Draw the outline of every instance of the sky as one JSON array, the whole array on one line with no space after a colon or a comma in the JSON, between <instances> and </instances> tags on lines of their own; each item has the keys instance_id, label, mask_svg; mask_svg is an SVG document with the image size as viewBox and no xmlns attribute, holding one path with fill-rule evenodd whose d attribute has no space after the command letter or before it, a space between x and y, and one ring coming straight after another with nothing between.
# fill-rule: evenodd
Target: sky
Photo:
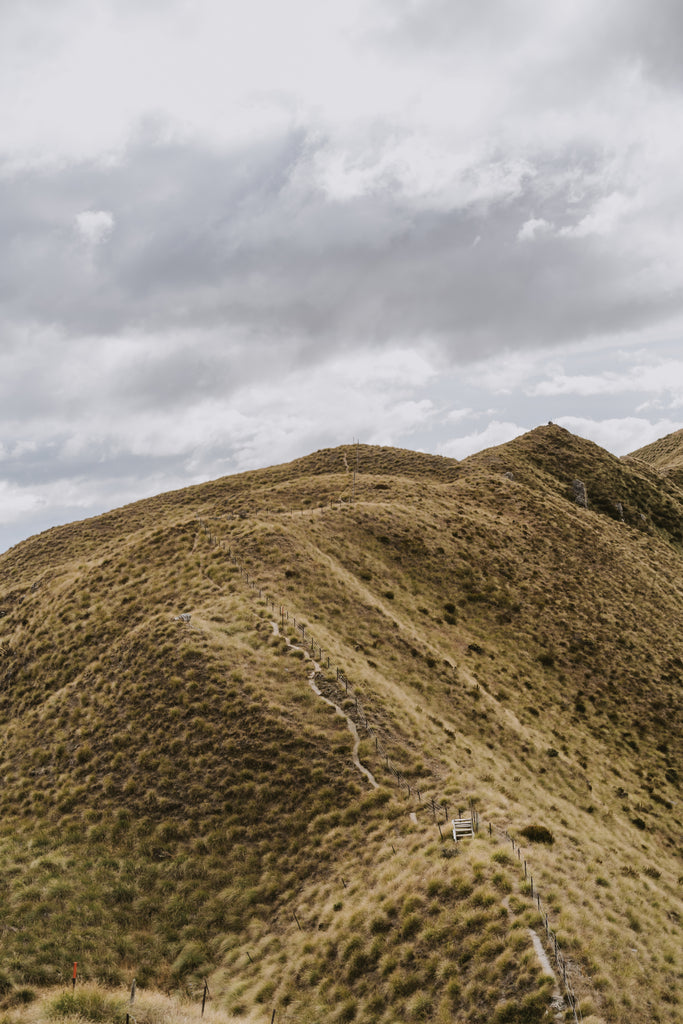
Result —
<instances>
[{"instance_id":1,"label":"sky","mask_svg":"<svg viewBox=\"0 0 683 1024\"><path fill-rule=\"evenodd\" d=\"M671 0L347 0L59 0L0 2L0 551L32 533L177 487L291 459L354 439L445 454L460 459L551 420L620 456L683 426L683 62L683 4Z\"/></svg>"}]
</instances>

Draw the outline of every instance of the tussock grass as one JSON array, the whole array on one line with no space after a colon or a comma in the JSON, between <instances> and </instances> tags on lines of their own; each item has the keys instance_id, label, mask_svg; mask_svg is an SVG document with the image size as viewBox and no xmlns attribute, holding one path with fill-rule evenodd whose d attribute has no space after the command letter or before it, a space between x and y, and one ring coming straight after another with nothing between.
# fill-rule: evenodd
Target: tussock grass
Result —
<instances>
[{"instance_id":1,"label":"tussock grass","mask_svg":"<svg viewBox=\"0 0 683 1024\"><path fill-rule=\"evenodd\" d=\"M552 426L463 462L360 446L355 504L348 501L355 448L326 450L292 464L192 488L41 535L3 555L0 594L0 863L4 921L2 964L9 998L62 981L75 958L85 978L111 986L137 979L195 999L206 977L221 1009L241 1020L261 1020L274 1007L299 1019L541 1020L550 1001L525 929L543 926L523 888L523 858L571 963L586 1011L605 1021L681 1020L680 749L681 491L642 459L620 461ZM373 738L361 731L361 757L381 785L373 795L351 761L352 740L344 722L306 686L311 663L274 638L269 620L282 603L303 622L331 659L325 682L332 694L338 665L352 681L353 696L338 694L350 715L358 695L386 754L412 786L399 791ZM430 803L433 798L442 824L474 798L483 818L480 837L457 851L439 838ZM263 591L260 600L226 553L196 526L199 515ZM576 477L588 484L588 510L573 504L570 485ZM524 838L530 824L550 831L552 846ZM488 819L511 833L519 849L485 830ZM189 624L171 620L184 610L193 614Z\"/></svg>"}]
</instances>

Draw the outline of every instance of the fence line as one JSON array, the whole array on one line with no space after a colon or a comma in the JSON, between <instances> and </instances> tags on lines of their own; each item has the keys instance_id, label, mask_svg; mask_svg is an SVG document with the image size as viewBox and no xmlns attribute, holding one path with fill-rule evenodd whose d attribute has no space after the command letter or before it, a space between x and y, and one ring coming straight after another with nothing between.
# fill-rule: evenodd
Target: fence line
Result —
<instances>
[{"instance_id":1,"label":"fence line","mask_svg":"<svg viewBox=\"0 0 683 1024\"><path fill-rule=\"evenodd\" d=\"M494 831L511 844L513 852L517 851L517 859L524 872L524 877L532 902L536 904L557 969L561 974L567 1000L572 1011L575 1024L582 1024L583 1020L578 1000L567 970L568 962L560 947L556 932L550 927L548 913L542 909L540 892L534 888L533 876L529 872L526 860L522 858L521 849L509 832L489 821L488 832L491 837ZM389 756L376 731L368 722L367 716L347 676L338 666L332 666L335 670L335 683L344 685L344 696L348 694L351 685L351 696L355 701L355 712L365 721L360 723L367 733L375 737L375 750L385 758L387 772L395 778L399 789L406 787L410 798L415 791L419 801L418 809L431 810L434 822L438 825L441 840L443 836L437 814L437 808L445 810L444 821L448 821L448 806L446 801L436 802L433 796L424 804L420 790L410 784L390 762ZM211 543L225 552L253 590L258 589L258 597L262 598L262 588L258 588L238 561L231 547L212 535L200 517L198 522ZM293 628L300 632L304 646L310 646L312 659L316 661L314 648L318 647L322 666L323 648L308 631L304 623L298 623L292 614ZM469 800L469 809L472 817L473 829L479 830L479 815L474 802ZM288 623L290 618L288 610L280 603L279 608L281 625ZM267 597L271 610L275 612L275 604L272 597ZM462 818L462 806L458 810L458 816ZM328 655L327 668L331 667Z\"/></svg>"}]
</instances>

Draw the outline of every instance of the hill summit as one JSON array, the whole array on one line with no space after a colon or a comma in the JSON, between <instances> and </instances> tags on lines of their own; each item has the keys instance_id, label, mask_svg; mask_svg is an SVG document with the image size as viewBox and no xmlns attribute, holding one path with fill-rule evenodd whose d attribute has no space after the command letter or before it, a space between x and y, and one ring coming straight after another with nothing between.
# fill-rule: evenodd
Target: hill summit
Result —
<instances>
[{"instance_id":1,"label":"hill summit","mask_svg":"<svg viewBox=\"0 0 683 1024\"><path fill-rule=\"evenodd\" d=\"M0 556L0 852L3 922L0 994L8 1020L21 1020L32 997L52 1015L87 1010L55 993L78 960L79 978L109 988L162 989L180 1006L209 993L215 1021L313 1021L614 1022L683 1020L681 763L683 582L683 497L679 434L621 459L551 424L461 461L363 444L320 451L297 461L177 491L33 537Z\"/></svg>"}]
</instances>

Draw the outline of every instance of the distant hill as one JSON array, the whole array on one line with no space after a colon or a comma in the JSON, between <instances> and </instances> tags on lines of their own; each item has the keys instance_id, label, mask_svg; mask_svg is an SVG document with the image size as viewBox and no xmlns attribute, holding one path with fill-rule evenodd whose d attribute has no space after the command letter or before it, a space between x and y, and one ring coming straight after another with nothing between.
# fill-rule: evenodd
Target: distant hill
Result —
<instances>
[{"instance_id":1,"label":"distant hill","mask_svg":"<svg viewBox=\"0 0 683 1024\"><path fill-rule=\"evenodd\" d=\"M678 479L680 432L622 459L551 424L461 461L365 444L325 450L287 464L186 488L38 535L0 555L0 893L3 925L0 996L8 1020L20 1021L24 999L67 981L74 960L84 978L103 985L159 987L176 999L199 999L208 980L215 1020L264 1021L441 1021L533 1024L555 1018L588 1022L683 1021L683 762L683 492ZM454 845L449 823L475 808L477 835ZM544 975L531 932L547 949L557 976Z\"/></svg>"},{"instance_id":2,"label":"distant hill","mask_svg":"<svg viewBox=\"0 0 683 1024\"><path fill-rule=\"evenodd\" d=\"M630 457L646 463L663 472L670 472L676 474L679 484L683 478L683 429L674 432L658 440L631 453Z\"/></svg>"}]
</instances>

